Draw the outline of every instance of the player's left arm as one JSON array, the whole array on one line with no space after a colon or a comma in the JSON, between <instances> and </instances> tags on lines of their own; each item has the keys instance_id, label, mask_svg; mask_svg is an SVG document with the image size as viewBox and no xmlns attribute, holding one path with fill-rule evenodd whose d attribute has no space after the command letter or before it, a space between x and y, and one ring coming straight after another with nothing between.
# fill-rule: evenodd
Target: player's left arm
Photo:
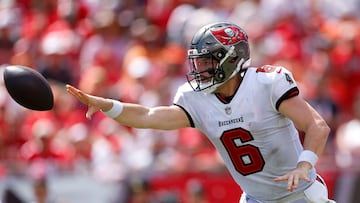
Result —
<instances>
[{"instance_id":1,"label":"player's left arm","mask_svg":"<svg viewBox=\"0 0 360 203\"><path fill-rule=\"evenodd\" d=\"M321 155L325 147L328 136L330 132L330 128L326 122L318 112L307 102L299 96L294 97L283 101L279 107L279 112L292 120L297 128L305 133L305 137L303 145L305 150L311 150L319 156Z\"/></svg>"},{"instance_id":2,"label":"player's left arm","mask_svg":"<svg viewBox=\"0 0 360 203\"><path fill-rule=\"evenodd\" d=\"M319 157L322 153L325 147L328 136L330 132L330 128L320 114L308 103L300 96L296 96L285 100L280 104L279 108L279 112L292 120L297 128L305 133L305 137L303 145L304 150L308 150L313 152ZM309 162L303 161L299 162L296 169L290 173L276 179L278 181L284 180L288 180L288 189L291 191L298 187L299 180L303 179L307 181L310 181L307 176L309 171L313 166Z\"/></svg>"}]
</instances>

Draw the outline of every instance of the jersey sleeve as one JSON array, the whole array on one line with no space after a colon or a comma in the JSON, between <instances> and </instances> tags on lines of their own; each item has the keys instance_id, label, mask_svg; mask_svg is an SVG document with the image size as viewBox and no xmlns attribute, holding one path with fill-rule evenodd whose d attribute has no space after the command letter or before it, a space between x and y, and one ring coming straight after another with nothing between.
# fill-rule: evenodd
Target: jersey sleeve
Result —
<instances>
[{"instance_id":1,"label":"jersey sleeve","mask_svg":"<svg viewBox=\"0 0 360 203\"><path fill-rule=\"evenodd\" d=\"M185 85L180 86L177 91L173 100L173 105L180 107L185 113L187 116L191 127L195 127L194 121L192 117L187 109L191 108L186 100L184 95L189 91L187 87L187 84L183 84Z\"/></svg>"},{"instance_id":2,"label":"jersey sleeve","mask_svg":"<svg viewBox=\"0 0 360 203\"><path fill-rule=\"evenodd\" d=\"M296 82L291 72L285 68L280 66L264 66L262 67L257 69L258 78L259 82L269 86L270 90L271 98L271 100L273 104L277 111L282 102L285 100L299 95L299 90Z\"/></svg>"}]
</instances>

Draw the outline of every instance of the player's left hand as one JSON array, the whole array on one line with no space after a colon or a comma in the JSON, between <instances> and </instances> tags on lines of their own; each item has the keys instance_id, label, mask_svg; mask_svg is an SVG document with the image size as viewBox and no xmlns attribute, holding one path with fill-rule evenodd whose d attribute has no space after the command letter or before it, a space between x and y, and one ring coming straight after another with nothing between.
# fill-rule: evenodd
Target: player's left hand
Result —
<instances>
[{"instance_id":1,"label":"player's left hand","mask_svg":"<svg viewBox=\"0 0 360 203\"><path fill-rule=\"evenodd\" d=\"M275 182L285 181L287 180L288 182L287 189L292 192L293 190L297 189L299 184L300 180L304 180L308 182L311 182L311 180L308 176L309 170L310 170L312 166L309 163L305 162L300 162L297 166L297 168L290 172L285 175L279 177L273 180L277 181Z\"/></svg>"}]
</instances>

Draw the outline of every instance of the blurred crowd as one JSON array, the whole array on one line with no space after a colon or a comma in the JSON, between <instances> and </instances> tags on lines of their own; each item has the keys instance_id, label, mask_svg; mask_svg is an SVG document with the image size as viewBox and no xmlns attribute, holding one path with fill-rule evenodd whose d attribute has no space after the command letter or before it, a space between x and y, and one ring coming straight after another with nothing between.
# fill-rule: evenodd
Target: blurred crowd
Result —
<instances>
[{"instance_id":1,"label":"blurred crowd","mask_svg":"<svg viewBox=\"0 0 360 203\"><path fill-rule=\"evenodd\" d=\"M334 196L345 203L352 201L358 183L360 158L360 68L360 2L356 0L311 0L297 1L275 0L63 0L0 0L0 73L6 65L23 65L36 69L50 81L54 94L55 101L54 110L42 112L28 110L18 105L10 98L0 76L0 180L14 175L30 177L35 180L42 180L53 175L65 173L86 173L101 181L128 181L133 177L147 177L155 173L168 173L175 174L193 172L223 173L225 169L216 151L201 133L192 129L183 129L175 131L164 131L135 129L119 125L99 112L91 121L85 118L86 106L80 104L65 91L64 84L71 84L91 94L152 106L170 104L178 86L186 81L185 75L187 71L186 50L190 39L200 26L217 21L231 21L244 28L250 37L252 66L271 64L284 66L293 72L302 94L324 117L332 129L328 144L319 164L319 170L331 170L335 175Z\"/></svg>"}]
</instances>

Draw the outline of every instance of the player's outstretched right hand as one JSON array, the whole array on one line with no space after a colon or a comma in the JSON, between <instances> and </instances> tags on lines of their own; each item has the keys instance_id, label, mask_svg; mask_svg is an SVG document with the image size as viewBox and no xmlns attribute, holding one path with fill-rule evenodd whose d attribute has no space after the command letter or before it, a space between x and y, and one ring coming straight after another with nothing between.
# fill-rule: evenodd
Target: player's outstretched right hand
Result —
<instances>
[{"instance_id":1,"label":"player's outstretched right hand","mask_svg":"<svg viewBox=\"0 0 360 203\"><path fill-rule=\"evenodd\" d=\"M112 105L112 102L104 98L87 94L79 89L76 88L70 85L66 85L66 88L67 92L74 96L77 99L84 104L88 106L88 110L86 114L86 118L89 119L91 119L92 115L96 112L100 110L106 111L110 109Z\"/></svg>"}]
</instances>

